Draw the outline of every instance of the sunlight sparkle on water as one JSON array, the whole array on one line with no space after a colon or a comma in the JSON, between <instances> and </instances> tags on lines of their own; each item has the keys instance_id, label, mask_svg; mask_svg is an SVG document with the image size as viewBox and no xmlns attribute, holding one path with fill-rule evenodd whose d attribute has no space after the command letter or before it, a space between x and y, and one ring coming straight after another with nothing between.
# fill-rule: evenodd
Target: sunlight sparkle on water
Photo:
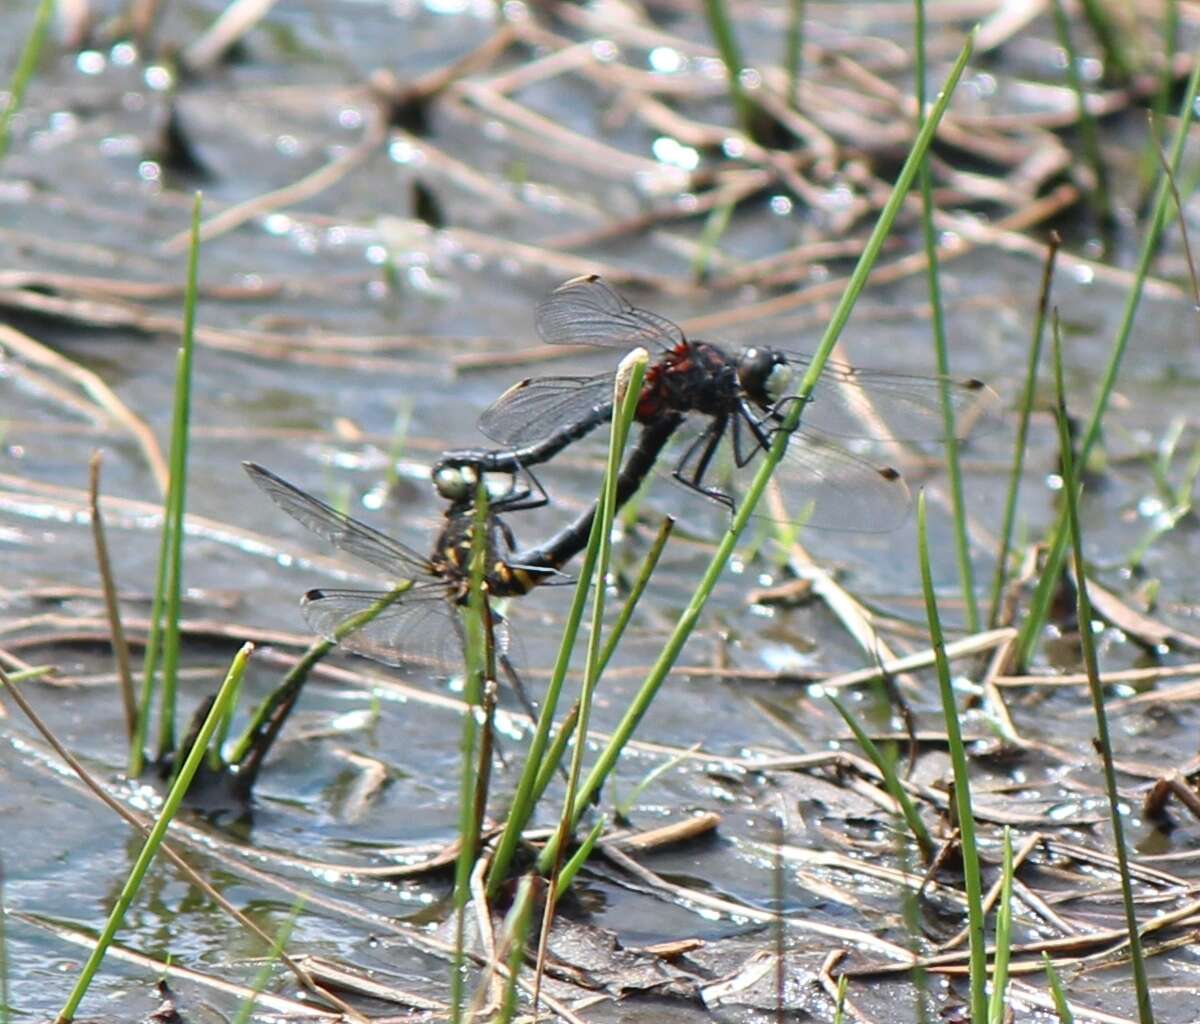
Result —
<instances>
[{"instance_id":1,"label":"sunlight sparkle on water","mask_svg":"<svg viewBox=\"0 0 1200 1024\"><path fill-rule=\"evenodd\" d=\"M104 54L94 50L84 50L79 53L76 59L76 67L82 73L90 75L97 75L104 71L107 65L107 59Z\"/></svg>"},{"instance_id":2,"label":"sunlight sparkle on water","mask_svg":"<svg viewBox=\"0 0 1200 1024\"><path fill-rule=\"evenodd\" d=\"M661 162L687 170L695 170L701 160L698 151L693 148L682 144L671 136L659 136L652 145L652 150L656 158Z\"/></svg>"},{"instance_id":3,"label":"sunlight sparkle on water","mask_svg":"<svg viewBox=\"0 0 1200 1024\"><path fill-rule=\"evenodd\" d=\"M166 91L173 85L173 75L167 68L161 65L149 65L143 73L143 80L148 88L155 91Z\"/></svg>"},{"instance_id":4,"label":"sunlight sparkle on water","mask_svg":"<svg viewBox=\"0 0 1200 1024\"><path fill-rule=\"evenodd\" d=\"M620 55L620 51L617 45L613 41L604 39L594 41L591 47L592 56L598 61L602 63L611 63L617 60Z\"/></svg>"},{"instance_id":5,"label":"sunlight sparkle on water","mask_svg":"<svg viewBox=\"0 0 1200 1024\"><path fill-rule=\"evenodd\" d=\"M424 163L424 156L420 149L402 138L391 143L388 148L388 154L390 159L397 164L418 166Z\"/></svg>"},{"instance_id":6,"label":"sunlight sparkle on water","mask_svg":"<svg viewBox=\"0 0 1200 1024\"><path fill-rule=\"evenodd\" d=\"M648 53L648 62L654 71L666 74L677 72L683 67L684 60L681 54L673 48L668 46L657 46Z\"/></svg>"}]
</instances>

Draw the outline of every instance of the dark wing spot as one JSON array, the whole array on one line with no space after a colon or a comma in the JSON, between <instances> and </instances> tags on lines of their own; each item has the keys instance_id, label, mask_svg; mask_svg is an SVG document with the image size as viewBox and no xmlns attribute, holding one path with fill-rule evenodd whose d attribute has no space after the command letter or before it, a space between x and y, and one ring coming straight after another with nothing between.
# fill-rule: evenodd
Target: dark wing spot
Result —
<instances>
[{"instance_id":1,"label":"dark wing spot","mask_svg":"<svg viewBox=\"0 0 1200 1024\"><path fill-rule=\"evenodd\" d=\"M901 479L901 475L900 471L893 467L880 467L878 470L879 475L884 479L890 481L897 481Z\"/></svg>"}]
</instances>

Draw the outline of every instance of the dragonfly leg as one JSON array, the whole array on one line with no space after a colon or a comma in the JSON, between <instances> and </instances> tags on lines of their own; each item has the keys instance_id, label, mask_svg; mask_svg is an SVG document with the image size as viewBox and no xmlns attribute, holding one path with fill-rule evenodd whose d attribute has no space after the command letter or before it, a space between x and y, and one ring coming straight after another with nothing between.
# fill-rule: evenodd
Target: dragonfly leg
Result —
<instances>
[{"instance_id":1,"label":"dragonfly leg","mask_svg":"<svg viewBox=\"0 0 1200 1024\"><path fill-rule=\"evenodd\" d=\"M673 473L674 478L686 486L734 510L736 506L730 495L716 488L704 486L702 479L718 447L727 423L724 417L713 422L686 451ZM695 460L695 466L689 470L688 465Z\"/></svg>"},{"instance_id":2,"label":"dragonfly leg","mask_svg":"<svg viewBox=\"0 0 1200 1024\"><path fill-rule=\"evenodd\" d=\"M508 492L492 503L492 507L497 511L505 512L527 510L547 506L550 501L548 494L536 476L528 467L521 465L518 472L531 486L517 485L517 473L512 476L512 483Z\"/></svg>"},{"instance_id":3,"label":"dragonfly leg","mask_svg":"<svg viewBox=\"0 0 1200 1024\"><path fill-rule=\"evenodd\" d=\"M763 425L767 417L758 418L747 402L741 401L733 422L733 449L735 461L738 468L743 468L752 461L759 451L764 450L770 446L773 431L764 429ZM748 452L744 450L741 429L743 423L754 436L755 444Z\"/></svg>"}]
</instances>

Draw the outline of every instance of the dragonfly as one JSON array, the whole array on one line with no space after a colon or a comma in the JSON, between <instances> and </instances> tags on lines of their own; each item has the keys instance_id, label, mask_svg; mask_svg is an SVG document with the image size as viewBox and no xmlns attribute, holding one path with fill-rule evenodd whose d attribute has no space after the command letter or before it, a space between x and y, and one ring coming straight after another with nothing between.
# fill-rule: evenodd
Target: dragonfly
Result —
<instances>
[{"instance_id":1,"label":"dragonfly","mask_svg":"<svg viewBox=\"0 0 1200 1024\"><path fill-rule=\"evenodd\" d=\"M553 345L585 345L626 351L640 345L652 352L635 417L645 427L672 413L687 420L676 432L673 478L690 490L734 509L738 487L781 427L793 398L789 389L812 364L808 355L760 345L735 352L711 342L688 339L681 328L665 317L633 306L598 276L570 279L539 305L536 325L543 340ZM999 398L984 382L973 378L922 377L828 361L804 410L801 426L792 432L777 476L791 521L828 529L875 532L894 529L908 516L909 490L898 469L874 463L844 446L851 441L940 441L944 393L959 422L986 420L994 415ZM569 444L612 419L612 372L589 376L549 376L526 378L505 392L480 418L480 431L506 448L448 453L433 470L448 478L467 467L477 471L518 473L551 458ZM731 470L732 484L714 481L721 467Z\"/></svg>"},{"instance_id":2,"label":"dragonfly","mask_svg":"<svg viewBox=\"0 0 1200 1024\"><path fill-rule=\"evenodd\" d=\"M470 562L477 519L473 490L447 489L448 506L442 528L429 557L334 508L255 463L242 464L253 482L285 513L340 550L382 571L389 580L408 585L406 590L311 589L300 599L305 620L316 633L352 652L392 666L415 660L444 666L450 663L447 647L464 639L458 609L467 602L470 588ZM561 569L586 546L597 509L593 506L544 542L519 553L512 532L500 514L513 508L504 499L489 505L485 515L485 567L483 585L490 598L522 596L539 586L570 581ZM619 507L637 491L682 417L666 416L643 432L628 454L617 479L616 498ZM507 650L509 633L502 617L493 613L498 651Z\"/></svg>"},{"instance_id":3,"label":"dragonfly","mask_svg":"<svg viewBox=\"0 0 1200 1024\"><path fill-rule=\"evenodd\" d=\"M339 511L259 465L243 463L252 481L284 512L336 548L382 571L397 586L390 590L311 589L300 600L303 617L317 634L355 653L389 665L422 660L445 666L450 643L463 641L458 608L467 602L470 585L470 562L476 518L474 507L457 501L449 506L442 529L429 556ZM495 511L489 510L486 521L484 587L491 596L501 597L524 594L556 575L552 566L523 566L505 557L511 552L511 533ZM502 620L498 620L497 647L505 646L508 638ZM355 620L363 622L357 629L346 629Z\"/></svg>"}]
</instances>

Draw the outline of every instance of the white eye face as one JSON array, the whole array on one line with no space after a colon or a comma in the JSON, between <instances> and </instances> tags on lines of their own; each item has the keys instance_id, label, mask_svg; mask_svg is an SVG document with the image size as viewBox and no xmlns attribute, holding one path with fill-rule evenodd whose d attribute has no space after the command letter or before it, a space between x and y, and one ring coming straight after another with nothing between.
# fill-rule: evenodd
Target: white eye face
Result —
<instances>
[{"instance_id":1,"label":"white eye face","mask_svg":"<svg viewBox=\"0 0 1200 1024\"><path fill-rule=\"evenodd\" d=\"M766 391L771 400L775 402L785 397L790 392L791 386L795 378L795 374L791 366L785 362L780 362L775 364L768 376L766 383Z\"/></svg>"}]
</instances>

